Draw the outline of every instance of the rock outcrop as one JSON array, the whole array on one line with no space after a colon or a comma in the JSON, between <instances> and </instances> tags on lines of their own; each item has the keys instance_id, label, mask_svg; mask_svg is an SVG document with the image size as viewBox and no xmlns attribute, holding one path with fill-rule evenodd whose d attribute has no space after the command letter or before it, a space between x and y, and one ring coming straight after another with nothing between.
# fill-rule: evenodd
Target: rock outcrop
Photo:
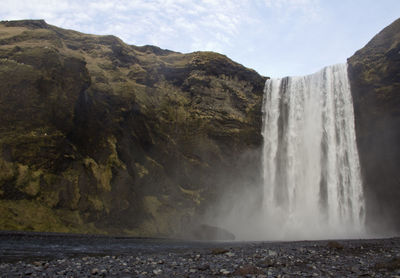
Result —
<instances>
[{"instance_id":1,"label":"rock outcrop","mask_svg":"<svg viewBox=\"0 0 400 278\"><path fill-rule=\"evenodd\" d=\"M240 192L241 188L260 186L261 106L265 78L220 54L209 52L183 54L161 49L154 46L130 46L113 36L95 36L58 28L40 20L28 21L4 21L0 25L0 229L92 233L103 233L162 236L179 233L186 223L201 222L201 216L217 202L223 192Z\"/></svg>"},{"instance_id":2,"label":"rock outcrop","mask_svg":"<svg viewBox=\"0 0 400 278\"><path fill-rule=\"evenodd\" d=\"M391 228L400 231L400 219L399 215L400 209L400 126L400 18L375 36L365 47L358 51L348 60L349 68L349 75L354 102L356 131L361 164L367 201L367 224L372 230L377 232L386 231Z\"/></svg>"}]
</instances>

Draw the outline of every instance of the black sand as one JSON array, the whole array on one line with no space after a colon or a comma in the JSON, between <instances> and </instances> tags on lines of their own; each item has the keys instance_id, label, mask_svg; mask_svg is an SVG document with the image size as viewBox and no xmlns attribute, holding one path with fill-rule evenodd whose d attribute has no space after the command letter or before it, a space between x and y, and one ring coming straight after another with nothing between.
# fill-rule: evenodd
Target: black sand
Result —
<instances>
[{"instance_id":1,"label":"black sand","mask_svg":"<svg viewBox=\"0 0 400 278\"><path fill-rule=\"evenodd\" d=\"M20 233L0 232L0 277L7 277L400 277L400 238L357 240L275 242L206 242L163 239L70 235L38 233Z\"/></svg>"}]
</instances>

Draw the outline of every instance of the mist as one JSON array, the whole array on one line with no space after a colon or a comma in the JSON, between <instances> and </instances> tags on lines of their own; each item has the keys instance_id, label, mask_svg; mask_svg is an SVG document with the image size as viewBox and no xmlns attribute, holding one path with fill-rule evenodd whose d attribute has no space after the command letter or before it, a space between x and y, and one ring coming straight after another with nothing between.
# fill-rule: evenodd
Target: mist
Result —
<instances>
[{"instance_id":1,"label":"mist","mask_svg":"<svg viewBox=\"0 0 400 278\"><path fill-rule=\"evenodd\" d=\"M263 118L263 132L264 144L261 150L262 180L261 185L247 184L232 187L237 191L225 193L216 207L207 212L206 218L209 223L232 232L238 240L295 240L353 238L362 238L369 237L365 225L365 217L366 207L355 135L353 106L347 72L347 64L342 64L327 67L316 73L308 76L268 80L264 91Z\"/></svg>"}]
</instances>

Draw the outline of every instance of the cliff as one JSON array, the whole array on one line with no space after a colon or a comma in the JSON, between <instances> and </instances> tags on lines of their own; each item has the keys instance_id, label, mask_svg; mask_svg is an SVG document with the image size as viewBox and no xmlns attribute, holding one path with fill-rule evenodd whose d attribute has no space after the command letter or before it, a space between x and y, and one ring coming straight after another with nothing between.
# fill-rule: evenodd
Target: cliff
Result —
<instances>
[{"instance_id":1,"label":"cliff","mask_svg":"<svg viewBox=\"0 0 400 278\"><path fill-rule=\"evenodd\" d=\"M40 20L0 22L0 229L90 233L99 233L162 236L183 233L186 227L202 223L202 217L224 193L237 192L247 187L260 186L261 106L265 78L220 54L209 52L183 54L149 46L138 47L126 44L114 36L94 36L55 27Z\"/></svg>"},{"instance_id":2,"label":"cliff","mask_svg":"<svg viewBox=\"0 0 400 278\"><path fill-rule=\"evenodd\" d=\"M214 228L201 225L205 222L204 215L209 214L224 196L247 194L252 188L254 203L245 205L257 207L261 200L261 163L261 107L265 78L222 55L211 52L179 53L152 46L131 46L112 36L98 36L85 34L52 26L40 20L0 21L0 230L20 230L160 236L181 235L196 226L209 231ZM400 230L400 170L400 26L399 19L377 35L364 47L348 59L348 68L354 103L357 140L367 202L367 225L373 231Z\"/></svg>"},{"instance_id":3,"label":"cliff","mask_svg":"<svg viewBox=\"0 0 400 278\"><path fill-rule=\"evenodd\" d=\"M353 97L355 113L355 119L357 139L367 201L367 224L373 231L380 232L393 228L400 232L400 173L399 169L400 161L400 18L375 36L365 47L358 51L348 60L349 68L349 75Z\"/></svg>"}]
</instances>

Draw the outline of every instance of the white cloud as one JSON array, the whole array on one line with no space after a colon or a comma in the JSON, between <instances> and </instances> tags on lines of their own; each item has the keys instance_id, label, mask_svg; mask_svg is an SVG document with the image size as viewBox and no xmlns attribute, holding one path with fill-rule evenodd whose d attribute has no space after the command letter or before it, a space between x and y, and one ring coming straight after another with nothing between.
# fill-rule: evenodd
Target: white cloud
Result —
<instances>
[{"instance_id":1,"label":"white cloud","mask_svg":"<svg viewBox=\"0 0 400 278\"><path fill-rule=\"evenodd\" d=\"M321 20L320 13L320 6L321 8L320 0L262 0L265 6L269 8L274 10L275 14L281 22L289 21L294 19L309 22Z\"/></svg>"},{"instance_id":2,"label":"white cloud","mask_svg":"<svg viewBox=\"0 0 400 278\"><path fill-rule=\"evenodd\" d=\"M131 1L125 0L110 1L106 0L91 1L79 0L54 1L50 0L34 0L30 1L24 0L4 0L0 14L1 19L9 19L44 18L48 23L71 29L76 29L83 32L102 34L113 34L132 44L156 44L162 47L185 52L192 51L194 47L201 50L212 50L225 46L230 46L235 41L240 26L252 20L246 12L249 1L229 0L202 0L198 1L178 0L153 0L143 1L135 0Z\"/></svg>"},{"instance_id":3,"label":"white cloud","mask_svg":"<svg viewBox=\"0 0 400 278\"><path fill-rule=\"evenodd\" d=\"M221 52L235 60L269 75L275 69L280 69L274 76L282 75L283 67L299 64L307 68L312 61L319 66L322 59L326 62L328 54L314 55L326 49L332 49L331 57L339 57L340 53L331 46L346 37L346 44L356 36L361 37L359 26L373 26L373 20L367 18L368 12L374 15L373 19L386 19L390 13L393 21L397 16L396 12L400 5L398 0L367 1L363 0L343 1L337 2L316 0L140 0L1 0L0 19L5 20L41 18L54 25L87 33L116 35L128 43L138 45L151 44L177 51L186 52L201 50L211 50ZM343 60L341 55L339 60L333 60L334 64ZM289 68L285 72L290 74L294 72ZM352 27L351 36L340 35L349 33ZM380 25L374 31L385 26ZM363 25L359 21L364 18ZM347 15L347 21L342 20ZM311 71L315 71L315 65Z\"/></svg>"}]
</instances>

